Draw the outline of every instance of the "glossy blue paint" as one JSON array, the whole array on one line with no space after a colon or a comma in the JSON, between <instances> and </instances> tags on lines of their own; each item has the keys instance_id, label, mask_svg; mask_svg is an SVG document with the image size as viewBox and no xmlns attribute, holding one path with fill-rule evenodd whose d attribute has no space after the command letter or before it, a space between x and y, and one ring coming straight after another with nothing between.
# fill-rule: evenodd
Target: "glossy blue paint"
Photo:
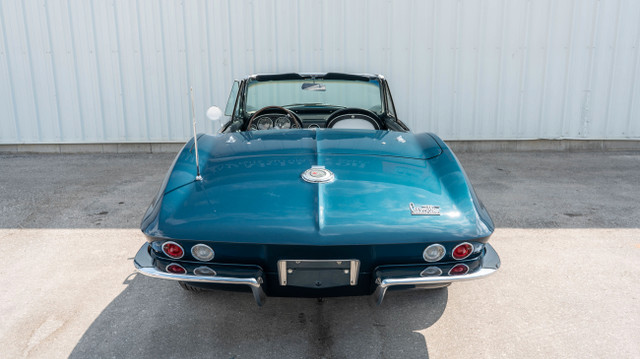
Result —
<instances>
[{"instance_id":1,"label":"glossy blue paint","mask_svg":"<svg viewBox=\"0 0 640 359\"><path fill-rule=\"evenodd\" d=\"M493 224L487 212L477 198L458 161L446 145L436 135L388 131L328 130L300 130L258 131L200 136L198 142L203 181L195 181L195 160L191 140L179 154L163 186L143 221L142 230L151 240L165 238L229 243L327 246L405 244L423 244L431 242L458 242L464 240L486 241L493 231ZM333 183L315 184L304 182L299 174L314 165L321 165L334 172L336 179ZM409 210L411 201L417 205L427 204L440 206L441 216L412 216Z\"/></svg>"},{"instance_id":2,"label":"glossy blue paint","mask_svg":"<svg viewBox=\"0 0 640 359\"><path fill-rule=\"evenodd\" d=\"M402 122L396 119L388 87L383 77L327 73L312 76L353 81L378 81L382 103L379 114L372 114L385 130L299 129L251 130L250 119L255 113L245 111L247 81L276 81L311 77L298 74L259 75L241 81L233 115L220 134L198 136L198 157L194 152L194 140L189 141L177 156L142 221L141 228L150 243L139 251L133 263L145 275L190 282L195 286L229 289L228 285L250 287L259 306L263 303L262 295L293 296L333 296L370 294L375 292L379 304L387 289L447 283L486 276L498 269L500 262L497 253L486 243L494 229L493 221L477 197L458 160L445 143L431 133L412 134ZM295 114L279 108L278 113L304 118L302 125L331 126L336 106L316 103L291 107ZM277 265L279 260L326 260L337 266L347 263L360 265L354 272L338 270L292 272L293 283L282 285L289 271ZM314 166L323 166L334 173L334 181L327 183L307 183L300 175ZM196 243L205 243L215 250L215 258L208 262L199 262L189 252ZM431 243L443 244L446 255L436 263L426 263L422 256L424 249ZM161 251L161 244L166 240L176 241L184 248L184 256L177 260L171 259ZM475 251L467 258L459 262L452 257L453 247L462 242L471 242ZM439 206L440 214L430 216L412 215L409 204ZM420 274L428 266L436 266L443 272L442 277L426 278ZM470 273L455 276L447 272L457 263L466 263ZM218 276L203 278L194 270L204 264L217 272ZM181 275L167 273L165 267L176 261L187 271ZM196 158L203 178L196 181ZM357 283L345 279L344 274L357 278ZM361 110L353 109L352 118L361 114ZM273 111L272 106L260 111Z\"/></svg>"}]
</instances>

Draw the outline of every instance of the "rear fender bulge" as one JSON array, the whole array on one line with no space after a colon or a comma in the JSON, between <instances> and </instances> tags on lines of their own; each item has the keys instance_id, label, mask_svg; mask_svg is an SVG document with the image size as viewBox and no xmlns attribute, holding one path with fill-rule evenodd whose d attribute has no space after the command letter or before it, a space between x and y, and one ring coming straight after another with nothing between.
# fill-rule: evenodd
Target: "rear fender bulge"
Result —
<instances>
[{"instance_id":1,"label":"rear fender bulge","mask_svg":"<svg viewBox=\"0 0 640 359\"><path fill-rule=\"evenodd\" d=\"M162 201L165 194L170 192L175 189L195 181L196 171L195 154L193 153L194 141L192 137L182 148L175 157L166 174L157 192L142 219L140 227L143 232L151 225L153 221L157 221L158 213L162 205ZM203 134L199 134L199 138L203 136Z\"/></svg>"},{"instance_id":2,"label":"rear fender bulge","mask_svg":"<svg viewBox=\"0 0 640 359\"><path fill-rule=\"evenodd\" d=\"M469 203L467 199L471 199L470 203L475 211L479 222L484 225L483 231L489 236L493 233L495 226L487 210L478 197L468 177L461 164L451 149L435 134L429 134L439 145L443 151L442 155L428 161L442 180L446 186L452 199L456 200L459 203Z\"/></svg>"}]
</instances>

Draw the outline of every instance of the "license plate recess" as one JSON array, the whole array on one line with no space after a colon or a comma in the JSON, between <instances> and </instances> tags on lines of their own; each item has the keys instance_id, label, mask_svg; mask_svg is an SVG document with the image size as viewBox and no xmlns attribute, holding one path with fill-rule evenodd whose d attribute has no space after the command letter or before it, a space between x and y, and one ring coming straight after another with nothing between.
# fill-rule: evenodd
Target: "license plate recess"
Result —
<instances>
[{"instance_id":1,"label":"license plate recess","mask_svg":"<svg viewBox=\"0 0 640 359\"><path fill-rule=\"evenodd\" d=\"M357 260L350 259L348 260L282 260L278 261L278 272L280 285L285 286L291 286L311 288L327 288L343 286L353 286L357 285L358 275L360 262Z\"/></svg>"}]
</instances>

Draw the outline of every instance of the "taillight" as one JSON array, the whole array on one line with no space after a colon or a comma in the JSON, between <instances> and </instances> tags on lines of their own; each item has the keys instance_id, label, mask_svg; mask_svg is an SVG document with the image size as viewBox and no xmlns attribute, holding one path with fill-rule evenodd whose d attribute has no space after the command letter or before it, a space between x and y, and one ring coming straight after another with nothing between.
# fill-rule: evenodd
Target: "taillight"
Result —
<instances>
[{"instance_id":1,"label":"taillight","mask_svg":"<svg viewBox=\"0 0 640 359\"><path fill-rule=\"evenodd\" d=\"M178 274L185 274L187 270L180 265L175 263L171 263L166 267L166 271L171 273Z\"/></svg>"},{"instance_id":2,"label":"taillight","mask_svg":"<svg viewBox=\"0 0 640 359\"><path fill-rule=\"evenodd\" d=\"M450 270L448 274L451 275L460 275L465 274L468 272L469 268L467 265L463 264L458 264L453 267Z\"/></svg>"},{"instance_id":3,"label":"taillight","mask_svg":"<svg viewBox=\"0 0 640 359\"><path fill-rule=\"evenodd\" d=\"M165 255L166 255L171 258L175 259L179 259L183 257L184 253L183 249L180 245L176 243L171 241L167 241L162 245L162 249Z\"/></svg>"},{"instance_id":4,"label":"taillight","mask_svg":"<svg viewBox=\"0 0 640 359\"><path fill-rule=\"evenodd\" d=\"M438 261L444 257L445 253L445 249L442 245L438 244L432 244L425 248L423 252L423 259L427 262L434 262Z\"/></svg>"},{"instance_id":5,"label":"taillight","mask_svg":"<svg viewBox=\"0 0 640 359\"><path fill-rule=\"evenodd\" d=\"M442 270L439 268L434 266L430 266L430 267L425 268L420 274L421 277L438 276L439 276L442 274Z\"/></svg>"},{"instance_id":6,"label":"taillight","mask_svg":"<svg viewBox=\"0 0 640 359\"><path fill-rule=\"evenodd\" d=\"M204 276L215 276L217 275L216 271L210 268L205 266L202 266L194 269L194 273L195 275Z\"/></svg>"},{"instance_id":7,"label":"taillight","mask_svg":"<svg viewBox=\"0 0 640 359\"><path fill-rule=\"evenodd\" d=\"M474 246L469 243L465 242L460 244L453 249L452 254L453 258L457 260L461 260L467 258L473 251L473 247Z\"/></svg>"},{"instance_id":8,"label":"taillight","mask_svg":"<svg viewBox=\"0 0 640 359\"><path fill-rule=\"evenodd\" d=\"M209 261L214 258L215 253L214 253L213 249L208 246L204 244L196 244L196 245L192 247L191 252L194 257L198 260L203 261Z\"/></svg>"}]
</instances>

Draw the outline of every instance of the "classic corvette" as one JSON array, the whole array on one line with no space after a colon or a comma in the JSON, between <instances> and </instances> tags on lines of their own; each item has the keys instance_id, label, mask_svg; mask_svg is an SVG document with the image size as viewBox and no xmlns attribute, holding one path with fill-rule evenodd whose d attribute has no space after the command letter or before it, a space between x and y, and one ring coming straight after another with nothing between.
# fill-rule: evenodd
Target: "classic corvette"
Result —
<instances>
[{"instance_id":1,"label":"classic corvette","mask_svg":"<svg viewBox=\"0 0 640 359\"><path fill-rule=\"evenodd\" d=\"M495 228L490 216L477 196L455 155L439 137L431 133L414 134L397 116L387 81L380 75L329 73L298 74L297 73L254 75L234 83L225 112L229 119L216 134L196 134L180 151L142 220L141 229L147 240L135 257L134 265L142 275L178 281L186 290L218 289L251 291L258 305L262 305L267 296L316 297L371 295L380 305L388 289L437 288L454 282L484 277L496 271L501 264L497 253L487 242ZM214 106L206 112L210 119L218 122L223 111Z\"/></svg>"}]
</instances>

